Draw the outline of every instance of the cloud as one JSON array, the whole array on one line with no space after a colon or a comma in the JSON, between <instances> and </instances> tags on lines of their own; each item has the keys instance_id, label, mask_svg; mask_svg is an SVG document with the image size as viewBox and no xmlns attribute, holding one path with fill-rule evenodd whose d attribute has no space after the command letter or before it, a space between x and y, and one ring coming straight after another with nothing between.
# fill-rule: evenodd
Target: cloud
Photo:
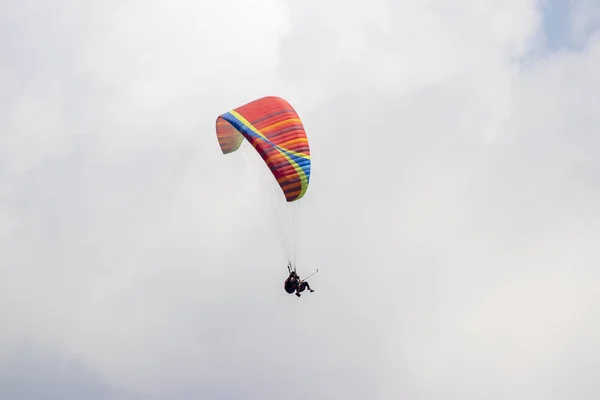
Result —
<instances>
[{"instance_id":1,"label":"cloud","mask_svg":"<svg viewBox=\"0 0 600 400\"><path fill-rule=\"evenodd\" d=\"M0 357L3 382L36 383L29 373L69 357L80 363L42 381L62 390L69 377L87 387L85 396L120 397L119 388L146 398L317 398L432 399L526 398L530 399L597 398L598 305L596 301L598 212L597 114L600 43L590 28L583 29L586 46L568 53L532 57L543 21L538 3L521 1L458 2L450 9L437 2L315 2L221 3L114 1L49 5L33 1L3 4L2 17L13 40L0 43L9 55L0 66L8 89L2 97L0 171ZM281 290L286 273L266 192L262 190L266 171L221 154L214 136L214 120L221 113L267 93L287 97L298 110L308 131L313 157L312 183L300 207L299 270L302 276L319 267L313 295L288 296ZM570 15L589 15L578 26L593 27L594 3L577 3Z\"/></svg>"},{"instance_id":2,"label":"cloud","mask_svg":"<svg viewBox=\"0 0 600 400\"><path fill-rule=\"evenodd\" d=\"M18 399L59 398L67 400L84 398L91 399L110 399L129 398L133 399L140 398L124 389L108 385L97 372L78 361L62 355L38 349L31 343L24 343L13 359L0 368L0 394L3 398Z\"/></svg>"}]
</instances>

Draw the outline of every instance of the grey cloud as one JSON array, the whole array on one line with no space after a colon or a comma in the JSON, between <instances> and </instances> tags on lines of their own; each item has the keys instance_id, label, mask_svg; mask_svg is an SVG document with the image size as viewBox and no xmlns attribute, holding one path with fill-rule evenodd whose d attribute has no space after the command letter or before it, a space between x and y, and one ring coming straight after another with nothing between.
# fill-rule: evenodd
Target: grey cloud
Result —
<instances>
[{"instance_id":1,"label":"grey cloud","mask_svg":"<svg viewBox=\"0 0 600 400\"><path fill-rule=\"evenodd\" d=\"M83 29L75 59L68 65L85 77L80 85L60 85L47 97L32 96L47 111L57 98L84 105L82 114L71 116L69 107L50 113L66 131L41 147L24 169L2 171L1 204L7 223L2 226L0 313L3 327L0 338L11 347L25 334L75 354L103 378L86 380L89 394L124 382L143 398L372 398L377 399L596 398L598 306L595 300L598 185L595 135L599 122L592 106L598 103L594 67L598 62L597 40L581 53L533 61L520 69L511 62L525 50L538 21L531 4L520 1L466 8L460 14L423 1L403 7L386 2L363 3L289 3L287 15L275 2L265 9L236 13L233 8L166 9L130 0L113 9L107 6L91 23L106 30ZM307 196L302 200L299 269L303 275L319 267L313 285L317 291L297 299L282 292L285 267L255 169L236 168L233 157L221 155L213 133L216 115L253 98L272 93L288 98L298 109L307 128L313 155L313 175ZM12 382L42 360L6 366L1 379ZM233 22L225 28L217 17L227 14L250 31L240 35ZM24 161L18 152L3 153L2 165ZM33 139L51 131L43 124L29 128ZM13 125L14 136L32 122L26 116ZM47 379L57 385L83 367ZM287 37L272 19L292 22ZM263 23L248 23L243 14L252 12ZM354 50L348 45L346 33L360 44ZM200 32L219 32L219 43ZM172 29L177 46L162 36ZM389 66L383 72L373 59ZM194 17L205 24L193 28ZM68 67L55 70L66 77Z\"/></svg>"},{"instance_id":2,"label":"grey cloud","mask_svg":"<svg viewBox=\"0 0 600 400\"><path fill-rule=\"evenodd\" d=\"M58 398L67 400L84 398L89 399L136 399L141 398L134 393L107 383L99 373L79 360L70 358L55 351L44 351L40 347L30 344L24 344L22 348L13 354L10 361L0 368L0 397L13 400L26 399Z\"/></svg>"}]
</instances>

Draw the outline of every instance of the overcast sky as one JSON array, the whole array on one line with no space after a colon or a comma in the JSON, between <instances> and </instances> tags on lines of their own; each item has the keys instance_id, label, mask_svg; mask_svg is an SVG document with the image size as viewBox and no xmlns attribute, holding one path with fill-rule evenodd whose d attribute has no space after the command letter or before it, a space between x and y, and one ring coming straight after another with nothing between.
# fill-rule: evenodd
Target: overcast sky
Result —
<instances>
[{"instance_id":1,"label":"overcast sky","mask_svg":"<svg viewBox=\"0 0 600 400\"><path fill-rule=\"evenodd\" d=\"M451 3L431 0L173 1L124 0L4 0L0 10L0 399L228 399L593 400L600 396L600 4L597 0L457 0ZM282 291L287 270L260 179L231 156L222 156L214 133L217 115L264 95L279 95L292 102L302 118L310 141L313 160L311 183L300 209L298 270L302 277L319 268L311 283L316 291L297 298Z\"/></svg>"}]
</instances>

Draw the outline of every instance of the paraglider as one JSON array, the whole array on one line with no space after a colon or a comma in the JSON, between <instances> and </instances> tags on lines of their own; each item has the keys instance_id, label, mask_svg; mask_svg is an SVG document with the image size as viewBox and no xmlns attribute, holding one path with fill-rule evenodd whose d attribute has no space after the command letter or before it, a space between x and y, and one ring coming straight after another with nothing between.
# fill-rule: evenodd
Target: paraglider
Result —
<instances>
[{"instance_id":1,"label":"paraglider","mask_svg":"<svg viewBox=\"0 0 600 400\"><path fill-rule=\"evenodd\" d=\"M288 265L289 276L284 283L284 287L285 291L289 294L295 293L298 298L302 295L300 293L307 289L311 292L314 292L314 289L311 288L306 280L307 278L302 281L290 264Z\"/></svg>"},{"instance_id":2,"label":"paraglider","mask_svg":"<svg viewBox=\"0 0 600 400\"><path fill-rule=\"evenodd\" d=\"M225 155L236 152L245 140L250 143L269 170L272 176L270 180L275 189L275 197L274 208L278 215L280 232L282 237L283 250L288 260L288 267L291 273L296 271L296 229L299 200L305 196L309 185L311 173L311 159L309 142L302 122L294 108L284 99L274 96L268 96L250 102L218 116L216 123L216 133L221 150ZM297 294L307 288L312 291L307 283L290 276L286 289L295 282L299 290Z\"/></svg>"}]
</instances>

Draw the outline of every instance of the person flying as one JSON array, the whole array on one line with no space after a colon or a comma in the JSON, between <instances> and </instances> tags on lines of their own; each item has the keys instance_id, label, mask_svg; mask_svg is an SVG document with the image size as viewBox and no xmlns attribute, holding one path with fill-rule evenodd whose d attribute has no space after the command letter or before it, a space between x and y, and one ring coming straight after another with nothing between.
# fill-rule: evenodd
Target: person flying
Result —
<instances>
[{"instance_id":1,"label":"person flying","mask_svg":"<svg viewBox=\"0 0 600 400\"><path fill-rule=\"evenodd\" d=\"M284 283L284 288L287 293L291 294L295 292L296 296L299 297L302 295L300 293L307 289L311 292L315 292L314 291L307 282L300 279L295 270L293 270L291 265L292 264L288 263L289 276Z\"/></svg>"}]
</instances>

